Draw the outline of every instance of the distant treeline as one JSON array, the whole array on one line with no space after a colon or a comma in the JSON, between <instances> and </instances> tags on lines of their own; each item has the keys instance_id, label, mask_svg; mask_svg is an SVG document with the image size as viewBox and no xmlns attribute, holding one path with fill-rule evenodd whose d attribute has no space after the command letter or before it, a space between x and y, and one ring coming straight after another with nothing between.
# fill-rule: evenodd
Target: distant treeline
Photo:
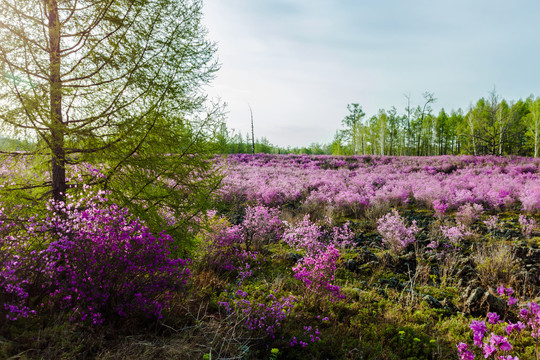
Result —
<instances>
[{"instance_id":1,"label":"distant treeline","mask_svg":"<svg viewBox=\"0 0 540 360\"><path fill-rule=\"evenodd\" d=\"M10 151L27 150L32 147L32 144L26 141L24 141L16 140L0 136L0 150L6 151Z\"/></svg>"},{"instance_id":2,"label":"distant treeline","mask_svg":"<svg viewBox=\"0 0 540 360\"><path fill-rule=\"evenodd\" d=\"M408 155L424 156L465 154L470 155L501 155L540 156L540 98L531 96L525 100L509 101L502 99L493 90L487 98L482 98L466 111L460 109L447 112L442 108L438 114L434 114L431 106L436 100L432 93L425 93L422 105L412 106L409 101L403 113L399 113L394 106L388 110L382 109L375 115L368 118L358 103L347 104L348 113L341 123L343 128L337 130L333 142L329 144L314 143L307 147L295 148L285 148L272 145L265 137L255 139L254 149L248 133L245 137L240 133L229 133L224 125L220 138L222 153L278 153L356 155L362 154L379 155Z\"/></svg>"}]
</instances>

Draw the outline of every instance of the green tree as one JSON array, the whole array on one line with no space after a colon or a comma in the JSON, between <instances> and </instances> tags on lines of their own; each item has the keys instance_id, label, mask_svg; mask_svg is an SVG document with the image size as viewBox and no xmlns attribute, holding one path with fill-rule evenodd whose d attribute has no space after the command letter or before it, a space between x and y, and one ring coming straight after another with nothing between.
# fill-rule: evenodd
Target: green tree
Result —
<instances>
[{"instance_id":1,"label":"green tree","mask_svg":"<svg viewBox=\"0 0 540 360\"><path fill-rule=\"evenodd\" d=\"M392 107L387 113L387 128L388 142L387 140L388 152L386 152L390 155L395 155L399 154L399 146L400 146L399 142L400 128L403 118L398 115L396 107Z\"/></svg>"},{"instance_id":2,"label":"green tree","mask_svg":"<svg viewBox=\"0 0 540 360\"><path fill-rule=\"evenodd\" d=\"M363 119L365 114L361 106L357 103L347 104L347 109L349 113L342 121L342 125L346 126L344 131L343 129L343 134L342 139L348 143L350 149L350 153L353 154L364 153L365 140L363 130Z\"/></svg>"},{"instance_id":3,"label":"green tree","mask_svg":"<svg viewBox=\"0 0 540 360\"><path fill-rule=\"evenodd\" d=\"M443 108L440 110L439 114L435 120L434 131L435 129L435 139L437 146L437 154L440 155L446 154L448 143L450 140L450 118Z\"/></svg>"},{"instance_id":4,"label":"green tree","mask_svg":"<svg viewBox=\"0 0 540 360\"><path fill-rule=\"evenodd\" d=\"M188 219L205 201L218 180L211 173L213 168L207 157L215 150L212 136L219 127L221 108L208 103L201 87L210 81L218 67L214 58L215 45L205 39L206 33L201 24L201 2L197 0L3 0L0 4L0 70L28 81L23 84L0 76L0 121L5 134L31 140L35 147L26 153L2 154L6 156L26 157L26 162L49 163L49 170L42 176L28 177L15 185L3 188L10 190L23 189L25 196L40 197L51 195L55 199L62 200L72 184L69 180L76 164L90 164L103 167L104 177L97 184L113 192L113 196L123 205L129 205L136 214L159 222L164 211L177 220L173 228L182 228L181 217Z\"/></svg>"},{"instance_id":5,"label":"green tree","mask_svg":"<svg viewBox=\"0 0 540 360\"><path fill-rule=\"evenodd\" d=\"M516 109L515 104L508 104L503 98L502 101L493 89L487 99L481 98L468 115L468 120L472 136L473 145L475 149L475 154L481 154L504 155L504 150L511 147L512 137L508 135L516 131L516 121L519 117L515 111Z\"/></svg>"}]
</instances>

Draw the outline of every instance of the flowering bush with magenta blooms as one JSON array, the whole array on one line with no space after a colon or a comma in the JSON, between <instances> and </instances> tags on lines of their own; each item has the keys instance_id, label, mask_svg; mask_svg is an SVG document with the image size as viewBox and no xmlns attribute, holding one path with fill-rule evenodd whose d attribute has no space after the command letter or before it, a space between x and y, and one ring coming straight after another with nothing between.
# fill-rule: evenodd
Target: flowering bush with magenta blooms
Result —
<instances>
[{"instance_id":1,"label":"flowering bush with magenta blooms","mask_svg":"<svg viewBox=\"0 0 540 360\"><path fill-rule=\"evenodd\" d=\"M503 225L498 216L496 215L491 215L493 216L489 216L487 220L483 221L483 222L488 230L489 231L502 231L503 229Z\"/></svg>"},{"instance_id":2,"label":"flowering bush with magenta blooms","mask_svg":"<svg viewBox=\"0 0 540 360\"><path fill-rule=\"evenodd\" d=\"M271 292L266 295L263 299L250 299L248 293L240 289L235 292L235 299L230 302L220 302L219 305L223 307L229 312L235 312L240 316L245 318L245 325L250 330L262 330L267 337L274 338L276 330L278 329L290 314L294 306L295 298L291 296L283 296L278 298Z\"/></svg>"},{"instance_id":3,"label":"flowering bush with magenta blooms","mask_svg":"<svg viewBox=\"0 0 540 360\"><path fill-rule=\"evenodd\" d=\"M69 313L73 321L90 321L95 324L100 324L110 315L126 316L138 314L159 318L168 304L171 293L183 290L190 273L187 267L189 260L170 258L171 237L163 233L155 237L142 222L132 217L126 210L107 200L105 192L86 193L78 199L68 194L65 202L49 202L45 216L30 219L13 232L1 248L9 254L2 258L0 290L2 296L8 298L5 307L8 319L16 319L17 315L25 316L38 308L29 298L39 298L42 306L46 304Z\"/></svg>"},{"instance_id":4,"label":"flowering bush with magenta blooms","mask_svg":"<svg viewBox=\"0 0 540 360\"><path fill-rule=\"evenodd\" d=\"M433 215L441 217L448 211L449 206L445 201L437 199L433 201L432 206L435 212L435 214Z\"/></svg>"},{"instance_id":5,"label":"flowering bush with magenta blooms","mask_svg":"<svg viewBox=\"0 0 540 360\"><path fill-rule=\"evenodd\" d=\"M461 341L457 346L458 355L460 360L474 360L476 355L480 355L486 359L509 360L519 360L519 356L515 355L517 351L517 345L521 344L531 338L536 345L534 351L536 360L540 357L539 345L540 329L540 305L530 301L526 306L519 311L518 321L514 323L510 321L505 321L507 313L502 320L499 314L493 312L487 313L487 321L473 320L469 326L473 333L473 347ZM512 296L515 293L511 287L506 288L502 285L497 288L497 293L505 299L508 307L511 307L517 304L517 299ZM527 356L533 356L529 352ZM502 336L496 332L503 333Z\"/></svg>"},{"instance_id":6,"label":"flowering bush with magenta blooms","mask_svg":"<svg viewBox=\"0 0 540 360\"><path fill-rule=\"evenodd\" d=\"M451 226L441 225L440 228L442 235L442 239L437 239L432 241L426 246L431 252L435 252L438 259L443 259L450 253L460 250L460 241L467 237L473 234L462 224L458 222L456 226Z\"/></svg>"},{"instance_id":7,"label":"flowering bush with magenta blooms","mask_svg":"<svg viewBox=\"0 0 540 360\"><path fill-rule=\"evenodd\" d=\"M333 245L329 245L326 249L309 255L303 258L293 269L294 277L302 281L302 282L311 293L318 295L329 295L331 299L336 298L344 298L340 293L340 287L332 284L337 266L336 265L341 253Z\"/></svg>"},{"instance_id":8,"label":"flowering bush with magenta blooms","mask_svg":"<svg viewBox=\"0 0 540 360\"><path fill-rule=\"evenodd\" d=\"M295 250L304 251L304 256L293 269L294 277L300 280L306 287L310 293L317 295L328 295L331 299L342 298L340 291L340 287L332 284L340 253L337 247L344 247L350 244L353 234L346 223L341 227L334 226L328 229L311 221L308 214L302 220L295 225L289 227L284 236L284 241Z\"/></svg>"},{"instance_id":9,"label":"flowering bush with magenta blooms","mask_svg":"<svg viewBox=\"0 0 540 360\"><path fill-rule=\"evenodd\" d=\"M342 227L336 226L330 226L330 222L327 218L327 224L322 225L312 221L307 213L302 220L293 225L289 225L284 234L283 241L296 250L304 251L307 255L316 254L324 250L329 245L333 245L337 248L342 248L348 246L352 243L353 232L349 227L349 222L345 223Z\"/></svg>"},{"instance_id":10,"label":"flowering bush with magenta blooms","mask_svg":"<svg viewBox=\"0 0 540 360\"><path fill-rule=\"evenodd\" d=\"M460 241L466 237L472 235L472 234L463 224L458 222L457 226L447 226L441 225L441 231L443 235L450 243L453 247L457 247Z\"/></svg>"},{"instance_id":11,"label":"flowering bush with magenta blooms","mask_svg":"<svg viewBox=\"0 0 540 360\"><path fill-rule=\"evenodd\" d=\"M233 315L239 319L249 330L257 331L262 330L266 337L275 338L275 332L287 318L293 309L296 298L290 295L277 297L275 291L269 290L264 287L257 286L253 291L246 283L246 280L253 276L253 270L247 262L242 268L238 268L239 272L236 278L236 284L233 283L228 291L228 296L227 301L221 301L217 304L226 310L229 315Z\"/></svg>"},{"instance_id":12,"label":"flowering bush with magenta blooms","mask_svg":"<svg viewBox=\"0 0 540 360\"><path fill-rule=\"evenodd\" d=\"M241 225L232 225L224 218L214 216L209 219L208 228L199 234L201 238L200 249L202 256L202 261L200 262L218 270L231 271L239 271L249 259L255 260L258 253L242 249L241 245L244 241L244 231Z\"/></svg>"},{"instance_id":13,"label":"flowering bush with magenta blooms","mask_svg":"<svg viewBox=\"0 0 540 360\"><path fill-rule=\"evenodd\" d=\"M411 244L415 242L415 236L420 230L416 225L416 221L413 221L410 226L406 226L403 218L399 214L395 208L389 213L388 213L378 220L378 225L377 229L383 238L383 245L390 249L392 252L397 253Z\"/></svg>"}]
</instances>

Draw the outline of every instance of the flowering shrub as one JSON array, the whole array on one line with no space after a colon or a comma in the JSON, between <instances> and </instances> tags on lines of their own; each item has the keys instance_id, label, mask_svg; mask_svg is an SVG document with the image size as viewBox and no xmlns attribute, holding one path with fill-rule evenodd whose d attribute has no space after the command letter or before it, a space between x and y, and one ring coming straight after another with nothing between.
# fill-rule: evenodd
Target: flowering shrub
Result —
<instances>
[{"instance_id":1,"label":"flowering shrub","mask_svg":"<svg viewBox=\"0 0 540 360\"><path fill-rule=\"evenodd\" d=\"M329 245L333 245L337 248L341 248L350 245L354 234L349 227L347 222L341 227L336 226L332 227L328 226L322 226L311 221L308 213L300 222L290 227L284 232L283 241L294 249L303 251L307 254L316 254L323 250Z\"/></svg>"},{"instance_id":2,"label":"flowering shrub","mask_svg":"<svg viewBox=\"0 0 540 360\"><path fill-rule=\"evenodd\" d=\"M222 301L217 304L222 307L231 315L239 317L246 327L250 330L263 330L266 336L274 338L276 330L280 327L282 323L288 316L294 307L296 299L292 296L281 296L278 300L273 291L267 291L258 287L253 291L245 291L248 289L245 281L253 275L253 270L247 262L244 267L239 272L235 284L231 284L227 301Z\"/></svg>"},{"instance_id":3,"label":"flowering shrub","mask_svg":"<svg viewBox=\"0 0 540 360\"><path fill-rule=\"evenodd\" d=\"M466 237L472 234L469 230L467 230L463 224L459 223L455 226L449 226L441 225L440 227L443 237L442 239L437 239L430 242L426 247L432 252L436 253L438 259L445 259L448 254L456 251L460 249L460 241Z\"/></svg>"},{"instance_id":4,"label":"flowering shrub","mask_svg":"<svg viewBox=\"0 0 540 360\"><path fill-rule=\"evenodd\" d=\"M295 298L291 296L283 296L278 299L273 293L267 294L264 299L249 299L248 293L240 289L235 292L235 299L229 302L220 302L219 305L225 308L229 313L234 312L238 315L245 318L245 326L250 330L262 330L269 338L274 338L276 330L280 327L283 321L287 318L294 306Z\"/></svg>"},{"instance_id":5,"label":"flowering shrub","mask_svg":"<svg viewBox=\"0 0 540 360\"><path fill-rule=\"evenodd\" d=\"M469 226L474 223L483 212L484 210L481 204L472 204L468 203L461 206L458 210L456 214L456 220L460 223Z\"/></svg>"},{"instance_id":6,"label":"flowering shrub","mask_svg":"<svg viewBox=\"0 0 540 360\"><path fill-rule=\"evenodd\" d=\"M240 247L244 240L244 232L242 226L238 225L232 225L223 218L219 218L214 216L209 221L206 229L199 234L201 241L199 247L201 255L201 259L200 263L218 270L231 271L236 271L241 269L248 260L256 258L256 252L248 251Z\"/></svg>"},{"instance_id":7,"label":"flowering shrub","mask_svg":"<svg viewBox=\"0 0 540 360\"><path fill-rule=\"evenodd\" d=\"M449 207L449 205L445 202L441 200L437 200L433 201L432 205L435 212L435 216L441 217L442 216L445 214Z\"/></svg>"},{"instance_id":8,"label":"flowering shrub","mask_svg":"<svg viewBox=\"0 0 540 360\"><path fill-rule=\"evenodd\" d=\"M108 201L103 191L77 199L67 194L67 202L49 202L47 214L42 218L31 218L4 240L2 246L3 255L0 273L0 296L6 298L5 307L8 318L14 320L19 316L26 316L35 313L35 305L29 299L37 296L45 304L71 313L74 321L90 321L98 325L111 315L127 316L139 313L159 318L163 309L167 306L171 291L182 291L190 273L187 267L189 260L171 259L169 248L173 240L164 233L154 236L144 224L130 216L127 211Z\"/></svg>"},{"instance_id":9,"label":"flowering shrub","mask_svg":"<svg viewBox=\"0 0 540 360\"><path fill-rule=\"evenodd\" d=\"M270 208L260 205L258 206L248 206L242 226L244 233L246 245L246 250L250 251L250 245L255 244L259 246L270 242L279 240L283 232L283 224L279 218L280 212L278 208Z\"/></svg>"},{"instance_id":10,"label":"flowering shrub","mask_svg":"<svg viewBox=\"0 0 540 360\"><path fill-rule=\"evenodd\" d=\"M404 220L394 208L392 212L388 213L378 220L378 225L377 229L383 238L383 245L389 248L392 252L397 253L411 244L415 242L415 236L420 230L416 225L416 221L413 221L411 226L407 227L405 224Z\"/></svg>"},{"instance_id":11,"label":"flowering shrub","mask_svg":"<svg viewBox=\"0 0 540 360\"><path fill-rule=\"evenodd\" d=\"M320 225L312 223L308 214L302 220L294 226L290 226L284 236L284 240L288 245L297 250L304 252L304 256L293 269L294 277L300 280L306 287L310 293L323 296L329 296L332 298L341 298L340 287L332 284L334 280L334 274L340 254L338 247L343 247L350 244L353 233L349 228L347 223L340 227L335 226L327 229Z\"/></svg>"},{"instance_id":12,"label":"flowering shrub","mask_svg":"<svg viewBox=\"0 0 540 360\"><path fill-rule=\"evenodd\" d=\"M499 217L496 215L492 215L494 216L489 216L487 220L483 221L483 222L486 226L486 228L490 231L494 231L496 230L501 231L502 229L502 224L499 220Z\"/></svg>"},{"instance_id":13,"label":"flowering shrub","mask_svg":"<svg viewBox=\"0 0 540 360\"><path fill-rule=\"evenodd\" d=\"M532 234L533 231L537 224L533 218L526 217L525 215L520 214L518 220L521 227L521 231L524 237L529 238Z\"/></svg>"},{"instance_id":14,"label":"flowering shrub","mask_svg":"<svg viewBox=\"0 0 540 360\"><path fill-rule=\"evenodd\" d=\"M455 226L441 226L441 230L445 238L449 241L452 246L457 247L460 240L467 236L470 236L472 233L468 230L465 227L462 223L459 223Z\"/></svg>"},{"instance_id":15,"label":"flowering shrub","mask_svg":"<svg viewBox=\"0 0 540 360\"><path fill-rule=\"evenodd\" d=\"M315 343L321 340L320 335L321 335L319 330L316 326L315 328L311 326L304 326L303 329L303 336L301 336L307 340L305 341L299 339L295 336L291 339L289 343L291 347L298 345L303 348L304 348L310 344L308 343Z\"/></svg>"},{"instance_id":16,"label":"flowering shrub","mask_svg":"<svg viewBox=\"0 0 540 360\"><path fill-rule=\"evenodd\" d=\"M326 250L322 250L313 254L310 254L302 259L294 268L293 266L294 277L302 281L305 286L311 293L319 295L330 295L332 297L340 298L344 297L340 293L340 287L332 284L334 280L334 274L337 267L336 264L340 256L339 250L334 247L334 245L329 245Z\"/></svg>"}]
</instances>

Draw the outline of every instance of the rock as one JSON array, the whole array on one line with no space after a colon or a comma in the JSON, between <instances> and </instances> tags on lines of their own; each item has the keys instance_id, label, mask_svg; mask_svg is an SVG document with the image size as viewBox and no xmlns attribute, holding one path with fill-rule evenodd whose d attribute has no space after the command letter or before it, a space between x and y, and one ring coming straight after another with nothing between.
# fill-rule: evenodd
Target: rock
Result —
<instances>
[{"instance_id":1,"label":"rock","mask_svg":"<svg viewBox=\"0 0 540 360\"><path fill-rule=\"evenodd\" d=\"M456 272L455 277L461 280L465 283L467 283L473 280L474 279L478 278L478 273L474 268L469 265L465 265Z\"/></svg>"},{"instance_id":2,"label":"rock","mask_svg":"<svg viewBox=\"0 0 540 360\"><path fill-rule=\"evenodd\" d=\"M301 255L294 253L290 252L285 254L285 259L290 262L294 264L298 263L297 262L303 258Z\"/></svg>"},{"instance_id":3,"label":"rock","mask_svg":"<svg viewBox=\"0 0 540 360\"><path fill-rule=\"evenodd\" d=\"M426 301L430 308L441 309L443 308L443 306L439 300L438 300L434 297L430 295L425 295L421 298L425 301Z\"/></svg>"},{"instance_id":4,"label":"rock","mask_svg":"<svg viewBox=\"0 0 540 360\"><path fill-rule=\"evenodd\" d=\"M452 314L456 314L458 311L458 309L449 299L445 298L440 302L444 309Z\"/></svg>"},{"instance_id":5,"label":"rock","mask_svg":"<svg viewBox=\"0 0 540 360\"><path fill-rule=\"evenodd\" d=\"M402 256L398 257L396 262L395 263L395 270L397 273L408 274L415 273L417 264L416 257L413 251Z\"/></svg>"},{"instance_id":6,"label":"rock","mask_svg":"<svg viewBox=\"0 0 540 360\"><path fill-rule=\"evenodd\" d=\"M495 312L501 316L504 316L506 308L504 299L497 297L486 291L481 287L471 288L473 287L468 287L464 292L464 297L465 301L463 307L463 313L475 316L485 316L489 312Z\"/></svg>"},{"instance_id":7,"label":"rock","mask_svg":"<svg viewBox=\"0 0 540 360\"><path fill-rule=\"evenodd\" d=\"M372 252L366 248L363 248L358 251L358 254L356 258L358 262L363 263L368 263L373 261L377 262L378 260L377 256Z\"/></svg>"},{"instance_id":8,"label":"rock","mask_svg":"<svg viewBox=\"0 0 540 360\"><path fill-rule=\"evenodd\" d=\"M343 262L343 267L348 270L354 272L358 270L357 262L353 259L348 259Z\"/></svg>"},{"instance_id":9,"label":"rock","mask_svg":"<svg viewBox=\"0 0 540 360\"><path fill-rule=\"evenodd\" d=\"M395 262L393 256L386 252L384 252L378 260L378 262L384 266L389 266L389 267L393 266L394 262Z\"/></svg>"}]
</instances>

